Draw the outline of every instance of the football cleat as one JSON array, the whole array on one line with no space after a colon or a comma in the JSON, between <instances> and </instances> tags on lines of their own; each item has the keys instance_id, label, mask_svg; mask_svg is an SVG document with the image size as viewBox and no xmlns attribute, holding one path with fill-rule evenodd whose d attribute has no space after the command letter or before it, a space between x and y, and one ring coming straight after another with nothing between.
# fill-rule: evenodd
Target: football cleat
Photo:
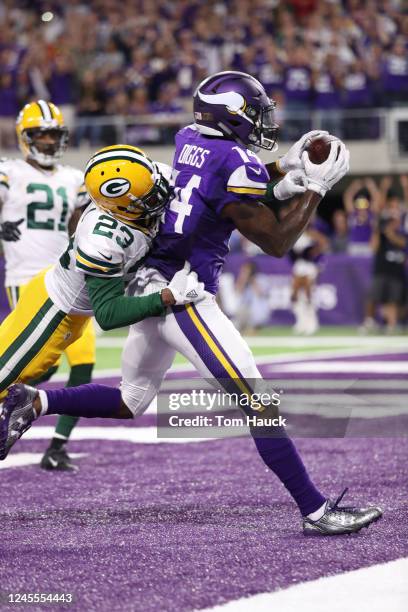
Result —
<instances>
[{"instance_id":1,"label":"football cleat","mask_svg":"<svg viewBox=\"0 0 408 612\"><path fill-rule=\"evenodd\" d=\"M11 448L20 437L30 428L33 421L37 418L33 404L38 392L35 388L20 383L10 387L8 394L2 405L0 416L0 460L4 460L7 456Z\"/></svg>"},{"instance_id":2,"label":"football cleat","mask_svg":"<svg viewBox=\"0 0 408 612\"><path fill-rule=\"evenodd\" d=\"M340 507L339 504L348 489L346 488L334 503L329 500L326 503L326 510L322 517L316 521L304 517L303 522L303 533L306 535L336 535L349 534L357 532L364 527L368 527L373 522L381 518L383 511L379 508L374 506L365 508L349 507Z\"/></svg>"},{"instance_id":3,"label":"football cleat","mask_svg":"<svg viewBox=\"0 0 408 612\"><path fill-rule=\"evenodd\" d=\"M71 471L73 472L78 471L78 467L74 464L64 448L63 447L58 449L48 448L43 457L40 464L41 468L45 470L66 471Z\"/></svg>"}]
</instances>

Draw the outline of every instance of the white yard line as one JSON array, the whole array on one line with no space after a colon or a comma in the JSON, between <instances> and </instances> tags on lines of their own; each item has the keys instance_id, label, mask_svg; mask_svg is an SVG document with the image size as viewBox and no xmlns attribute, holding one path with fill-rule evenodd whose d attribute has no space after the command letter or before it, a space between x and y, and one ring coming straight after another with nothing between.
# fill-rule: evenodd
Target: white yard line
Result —
<instances>
[{"instance_id":1,"label":"white yard line","mask_svg":"<svg viewBox=\"0 0 408 612\"><path fill-rule=\"evenodd\" d=\"M263 365L287 362L294 362L301 361L306 359L313 360L324 358L331 358L354 357L372 355L373 349L352 348L347 349L338 349L315 351L300 351L295 353L291 352L268 355L255 356L256 365ZM96 369L93 375L94 380L102 378L121 377L121 372L120 368L111 368L107 369ZM179 373L196 371L194 366L187 362L183 363L175 364L170 368L169 373ZM383 346L376 349L375 353L379 355L391 352L396 353L400 352L404 353L408 351L408 339L405 347L392 348ZM66 382L69 374L61 373L53 376L51 380L54 382Z\"/></svg>"},{"instance_id":2,"label":"white yard line","mask_svg":"<svg viewBox=\"0 0 408 612\"><path fill-rule=\"evenodd\" d=\"M357 347L355 346L388 348L403 347L407 348L408 340L408 336L357 336L315 336L303 337L273 336L245 337L245 339L251 347L280 346L288 348L293 348L302 347L307 348L313 346L344 346Z\"/></svg>"},{"instance_id":3,"label":"white yard line","mask_svg":"<svg viewBox=\"0 0 408 612\"><path fill-rule=\"evenodd\" d=\"M297 389L307 390L311 392L320 392L326 389L330 391L344 392L346 390L353 394L361 391L372 392L378 390L390 392L390 383L389 378L382 378L378 377L374 380L356 379L358 378L342 379L327 378L321 379L295 379L282 376L273 380L273 387L277 389L287 389L291 392ZM189 389L209 389L213 388L210 384L198 378L189 378L184 381L179 379L165 379L160 388L161 392L168 392L176 390L180 390L182 381L188 384ZM392 390L393 394L397 391L408 392L408 381L402 380L394 380L392 383Z\"/></svg>"},{"instance_id":4,"label":"white yard line","mask_svg":"<svg viewBox=\"0 0 408 612\"><path fill-rule=\"evenodd\" d=\"M311 374L352 372L358 374L363 373L387 375L388 374L408 374L408 360L402 361L393 360L391 361L332 361L314 361L298 363L284 363L279 366L279 372L313 373ZM273 371L272 366L269 370ZM392 388L392 381L390 385Z\"/></svg>"},{"instance_id":5,"label":"white yard line","mask_svg":"<svg viewBox=\"0 0 408 612\"><path fill-rule=\"evenodd\" d=\"M5 469L10 468L21 467L30 465L39 464L43 455L42 453L11 453L5 460L0 462L0 469ZM84 453L70 453L70 457L74 459L81 458L87 455Z\"/></svg>"},{"instance_id":6,"label":"white yard line","mask_svg":"<svg viewBox=\"0 0 408 612\"><path fill-rule=\"evenodd\" d=\"M367 337L361 336L323 336L325 337L316 336L306 337L268 336L243 337L250 347L264 347L275 346L287 348L296 348L300 347L309 348L312 346L325 346L329 347L336 346L341 347L348 346L352 347L356 345L365 347L392 348L396 347L407 348L408 342L407 336L371 336ZM126 337L106 337L102 336L97 338L97 344L98 348L123 348Z\"/></svg>"},{"instance_id":7,"label":"white yard line","mask_svg":"<svg viewBox=\"0 0 408 612\"><path fill-rule=\"evenodd\" d=\"M81 426L74 429L70 437L72 441L81 440L98 440L125 441L133 443L182 443L199 442L207 440L207 438L157 438L157 432L156 427L125 427L121 426L111 427L101 427L95 426L91 427ZM23 440L51 439L55 430L53 426L34 426L24 435Z\"/></svg>"},{"instance_id":8,"label":"white yard line","mask_svg":"<svg viewBox=\"0 0 408 612\"><path fill-rule=\"evenodd\" d=\"M264 593L241 599L208 609L202 612L270 612L274 611L287 612L342 612L346 610L364 612L403 612L407 611L408 593L408 559L405 558L353 571L298 584L272 593ZM304 574L307 576L307 566Z\"/></svg>"}]
</instances>

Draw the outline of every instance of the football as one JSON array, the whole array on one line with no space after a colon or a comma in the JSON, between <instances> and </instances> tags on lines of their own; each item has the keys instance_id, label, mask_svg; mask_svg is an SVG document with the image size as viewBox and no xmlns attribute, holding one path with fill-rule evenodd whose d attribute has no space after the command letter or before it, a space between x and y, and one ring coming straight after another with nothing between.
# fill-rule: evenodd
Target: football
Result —
<instances>
[{"instance_id":1,"label":"football","mask_svg":"<svg viewBox=\"0 0 408 612\"><path fill-rule=\"evenodd\" d=\"M306 149L308 153L310 161L314 164L321 164L326 161L329 155L331 146L331 142L333 139L318 138L313 140Z\"/></svg>"}]
</instances>

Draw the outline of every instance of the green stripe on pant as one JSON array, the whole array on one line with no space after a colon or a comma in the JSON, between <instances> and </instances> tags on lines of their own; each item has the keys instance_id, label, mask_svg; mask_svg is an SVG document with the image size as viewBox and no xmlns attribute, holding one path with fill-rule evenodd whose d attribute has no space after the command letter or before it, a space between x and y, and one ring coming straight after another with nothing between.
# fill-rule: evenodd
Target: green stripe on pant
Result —
<instances>
[{"instance_id":1,"label":"green stripe on pant","mask_svg":"<svg viewBox=\"0 0 408 612\"><path fill-rule=\"evenodd\" d=\"M37 312L23 331L6 350L0 357L0 372L8 365L12 362L11 368L8 373L0 374L0 392L4 390L17 379L19 375L22 371L38 353L54 332L67 314L58 310L51 300L47 299L43 305ZM44 321L52 308L56 312L51 314L48 322L44 325ZM22 356L16 357L20 351ZM40 335L37 334L40 329Z\"/></svg>"}]
</instances>

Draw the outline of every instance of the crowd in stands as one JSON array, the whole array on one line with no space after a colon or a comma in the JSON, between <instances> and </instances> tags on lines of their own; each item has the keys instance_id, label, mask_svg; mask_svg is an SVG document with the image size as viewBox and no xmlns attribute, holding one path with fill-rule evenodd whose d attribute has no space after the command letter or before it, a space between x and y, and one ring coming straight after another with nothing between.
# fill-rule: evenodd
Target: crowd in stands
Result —
<instances>
[{"instance_id":1,"label":"crowd in stands","mask_svg":"<svg viewBox=\"0 0 408 612\"><path fill-rule=\"evenodd\" d=\"M313 222L313 229L326 238L325 252L336 254L347 254L361 256L372 256L374 236L378 229L391 221L395 224L398 231L404 233L408 238L408 175L384 176L380 180L369 177L358 178L351 180L343 193L343 201L340 207L333 208L327 221L318 215ZM241 253L249 255L256 255L260 253L259 248L238 233L234 231L230 245L232 253Z\"/></svg>"},{"instance_id":2,"label":"crowd in stands","mask_svg":"<svg viewBox=\"0 0 408 612\"><path fill-rule=\"evenodd\" d=\"M364 319L361 328L364 333L379 330L378 324L382 319L388 332L393 333L399 330L399 323L408 323L408 174L394 177L386 176L379 180L369 177L353 179L343 193L342 206L334 209L329 222L317 215L303 237L292 255L293 287L298 282L309 283L311 293L320 269L325 268L325 254L365 257L370 260L371 279L365 295ZM261 327L270 315L270 304L268 300L268 286L262 284L263 278L256 275L257 257L262 251L235 231L231 243L231 252L250 256L244 262L235 286L236 317L237 325L242 321L250 328ZM294 267L302 260L303 271L299 274ZM308 279L307 268L314 265L314 274ZM308 300L301 304L303 311L308 305ZM310 334L317 329L315 319ZM233 288L228 287L229 297L233 292Z\"/></svg>"},{"instance_id":3,"label":"crowd in stands","mask_svg":"<svg viewBox=\"0 0 408 612\"><path fill-rule=\"evenodd\" d=\"M40 98L51 100L61 108L69 126L75 125L73 142L79 144L85 139L92 146L115 142L115 134L89 119L115 116L140 117L150 114L170 116L191 111L192 94L197 83L210 73L226 69L244 70L258 78L277 103L277 121L282 125L281 138L292 140L310 129L310 114L321 116L321 126L343 138L377 137L380 125L369 109L408 105L408 10L403 0L210 0L86 0L73 0L63 3L58 0L4 0L0 5L0 148L15 147L14 119L26 101ZM408 203L408 179L402 175L393 189L387 177L379 184L371 179L354 180L345 191L343 207L335 210L329 225L319 222L330 252L370 255L399 252L405 266L405 249L399 236L408 233L408 224L403 202ZM172 135L147 124L127 127L126 141L135 144L172 141ZM239 291L257 295L255 312L259 313L264 294L253 266L247 266L238 283ZM236 233L231 242L232 251L256 255L258 249ZM344 108L353 115L342 116ZM383 288L377 287L377 298Z\"/></svg>"},{"instance_id":4,"label":"crowd in stands","mask_svg":"<svg viewBox=\"0 0 408 612\"><path fill-rule=\"evenodd\" d=\"M300 123L288 122L287 131L305 131L309 111L330 111L326 124L331 131L355 132L356 122L340 126L338 112L342 109L363 109L408 103L408 14L400 0L162 0L158 3L147 0L75 0L65 3L54 0L4 0L0 6L0 120L14 118L22 105L32 98L50 99L64 109L69 122L75 115L86 118L120 114L131 116L162 112L169 114L190 109L192 93L197 82L209 73L229 68L247 71L260 79L278 103L278 116L286 110L298 113ZM377 130L375 123L365 129Z\"/></svg>"}]
</instances>

